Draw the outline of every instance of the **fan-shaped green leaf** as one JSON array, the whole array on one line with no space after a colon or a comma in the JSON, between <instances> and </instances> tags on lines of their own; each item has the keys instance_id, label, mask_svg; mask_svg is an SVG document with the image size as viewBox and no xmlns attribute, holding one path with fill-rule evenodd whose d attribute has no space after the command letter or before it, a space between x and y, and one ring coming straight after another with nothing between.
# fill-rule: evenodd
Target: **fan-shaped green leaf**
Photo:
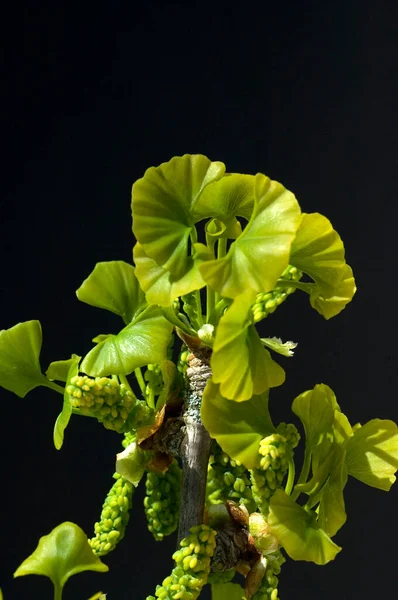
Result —
<instances>
[{"instance_id":1,"label":"fan-shaped green leaf","mask_svg":"<svg viewBox=\"0 0 398 600\"><path fill-rule=\"evenodd\" d=\"M68 382L79 373L79 364L81 357L74 354L70 360L71 361L67 375L64 393L63 407L61 412L58 416L54 426L53 435L54 446L58 450L60 450L63 444L64 438L64 431L69 423L72 412L72 406L69 393L67 392ZM69 362L68 360L63 362Z\"/></svg>"},{"instance_id":2,"label":"fan-shaped green leaf","mask_svg":"<svg viewBox=\"0 0 398 600\"><path fill-rule=\"evenodd\" d=\"M72 522L64 522L51 531L51 533L40 538L37 548L18 568L14 573L14 577L29 575L43 575L50 578L56 591L55 598L61 598L62 590L68 579L73 575L86 571L108 572L108 568L93 552L82 529Z\"/></svg>"},{"instance_id":3,"label":"fan-shaped green leaf","mask_svg":"<svg viewBox=\"0 0 398 600\"><path fill-rule=\"evenodd\" d=\"M76 294L79 300L93 306L105 309L121 316L127 325L137 314L144 309L146 305L145 296L138 283L133 266L123 261L98 262L92 272L76 292Z\"/></svg>"},{"instance_id":4,"label":"fan-shaped green leaf","mask_svg":"<svg viewBox=\"0 0 398 600\"><path fill-rule=\"evenodd\" d=\"M300 208L294 195L277 182L271 180L264 175L258 174L255 179L255 203L253 212L248 224L242 233L232 244L226 256L221 259L207 261L200 266L200 270L205 281L213 289L225 297L234 298L241 294L251 292L265 292L274 288L278 279L288 265L291 245L300 222Z\"/></svg>"},{"instance_id":5,"label":"fan-shaped green leaf","mask_svg":"<svg viewBox=\"0 0 398 600\"><path fill-rule=\"evenodd\" d=\"M136 265L136 274L142 288L146 294L146 299L149 304L157 304L163 306L170 306L176 297L185 295L192 291L200 289L206 285L200 273L199 268L203 261L212 258L210 251L202 244L193 244L194 256L189 259L186 272L181 276L172 275L171 273L157 264L155 260L149 257L145 252L144 247L137 243L133 250L134 261Z\"/></svg>"},{"instance_id":6,"label":"fan-shaped green leaf","mask_svg":"<svg viewBox=\"0 0 398 600\"><path fill-rule=\"evenodd\" d=\"M343 493L347 480L347 469L345 461L345 449L340 445L334 444L334 457L332 466L328 477L321 490L318 512L318 523L323 530L332 538L344 524L347 518Z\"/></svg>"},{"instance_id":7,"label":"fan-shaped green leaf","mask_svg":"<svg viewBox=\"0 0 398 600\"><path fill-rule=\"evenodd\" d=\"M356 291L356 286L351 267L347 263L343 272L343 277L341 281L328 292L326 290L326 285L322 292L320 288L317 284L313 284L310 293L310 300L311 306L317 310L324 318L328 319L339 314L352 299Z\"/></svg>"},{"instance_id":8,"label":"fan-shaped green leaf","mask_svg":"<svg viewBox=\"0 0 398 600\"><path fill-rule=\"evenodd\" d=\"M347 440L346 447L347 454L346 461L349 474L367 485L388 491L396 479L395 474L398 468L398 433L397 426L393 421L387 420L374 419L355 430L354 435Z\"/></svg>"},{"instance_id":9,"label":"fan-shaped green leaf","mask_svg":"<svg viewBox=\"0 0 398 600\"><path fill-rule=\"evenodd\" d=\"M216 439L224 451L234 459L239 461L251 470L257 466L259 445L261 440L275 431L268 409L268 392L254 396L249 400L243 403L231 402L224 398L220 392L220 387L210 378L205 388L202 400L201 414L203 423L212 438Z\"/></svg>"},{"instance_id":10,"label":"fan-shaped green leaf","mask_svg":"<svg viewBox=\"0 0 398 600\"><path fill-rule=\"evenodd\" d=\"M253 324L251 324L249 316L253 298L249 293L236 298L220 320L217 328L211 361L211 365L213 372L213 381L220 384L220 393L226 398L237 401L246 401L255 394L260 394L269 388L281 385L285 378L285 372L271 357L270 353L264 347Z\"/></svg>"},{"instance_id":11,"label":"fan-shaped green leaf","mask_svg":"<svg viewBox=\"0 0 398 600\"><path fill-rule=\"evenodd\" d=\"M274 535L290 557L295 560L301 560L314 562L319 565L323 565L334 559L341 548L335 544L317 522L315 513L306 511L292 500L284 491L279 489L271 498L268 520L269 532Z\"/></svg>"},{"instance_id":12,"label":"fan-shaped green leaf","mask_svg":"<svg viewBox=\"0 0 398 600\"><path fill-rule=\"evenodd\" d=\"M128 325L117 334L109 337L95 346L84 358L80 368L81 371L91 376L106 376L111 374L116 375L120 374L127 375L138 367L153 363L158 363L165 359L168 344L173 326L164 318L159 307L151 306L142 312Z\"/></svg>"},{"instance_id":13,"label":"fan-shaped green leaf","mask_svg":"<svg viewBox=\"0 0 398 600\"><path fill-rule=\"evenodd\" d=\"M196 222L206 218L213 217L225 223L229 221L234 217L241 216L249 221L253 211L254 205L254 198L255 176L234 173L228 174L207 186L203 191L193 210L193 217Z\"/></svg>"},{"instance_id":14,"label":"fan-shaped green leaf","mask_svg":"<svg viewBox=\"0 0 398 600\"><path fill-rule=\"evenodd\" d=\"M68 374L71 366L75 364L77 358L79 362L79 360L82 358L74 354L73 354L70 359L55 361L50 364L46 372L46 377L50 380L54 380L64 382L68 381Z\"/></svg>"},{"instance_id":15,"label":"fan-shaped green leaf","mask_svg":"<svg viewBox=\"0 0 398 600\"><path fill-rule=\"evenodd\" d=\"M333 431L335 410L340 410L333 392L330 387L324 384L317 384L314 389L304 392L294 399L292 406L292 411L299 417L303 424L306 435L306 451L312 453L318 461L321 454L325 453L334 440L334 435Z\"/></svg>"},{"instance_id":16,"label":"fan-shaped green leaf","mask_svg":"<svg viewBox=\"0 0 398 600\"><path fill-rule=\"evenodd\" d=\"M310 292L310 301L312 306L327 319L332 317L339 313L352 298L356 290L355 283L351 268L345 263L345 254L343 242L338 234L333 228L329 220L319 213L302 214L302 219L295 238L292 244L290 263L310 276L316 284L306 287Z\"/></svg>"},{"instance_id":17,"label":"fan-shaped green leaf","mask_svg":"<svg viewBox=\"0 0 398 600\"><path fill-rule=\"evenodd\" d=\"M13 392L20 397L24 397L27 393L36 387L48 385L48 381L41 371L39 360L42 342L42 332L40 322L36 320L32 320L26 322L20 323L7 330L0 331L0 385L6 389Z\"/></svg>"},{"instance_id":18,"label":"fan-shaped green leaf","mask_svg":"<svg viewBox=\"0 0 398 600\"><path fill-rule=\"evenodd\" d=\"M169 271L179 280L192 268L192 260L188 255L189 238L195 221L193 214L195 206L207 185L221 177L225 170L225 164L218 162L212 162L203 155L187 155L176 157L157 167L151 167L145 172L144 177L134 183L132 193L133 231L137 241L143 248L146 254L160 266Z\"/></svg>"}]
</instances>

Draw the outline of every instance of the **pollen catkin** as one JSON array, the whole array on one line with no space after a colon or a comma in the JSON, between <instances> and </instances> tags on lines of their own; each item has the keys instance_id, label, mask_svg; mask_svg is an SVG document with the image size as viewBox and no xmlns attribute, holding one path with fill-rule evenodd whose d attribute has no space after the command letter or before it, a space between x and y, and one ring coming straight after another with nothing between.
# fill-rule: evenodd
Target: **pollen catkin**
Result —
<instances>
[{"instance_id":1,"label":"pollen catkin","mask_svg":"<svg viewBox=\"0 0 398 600\"><path fill-rule=\"evenodd\" d=\"M156 587L156 591L154 596L148 596L146 600L155 600L155 596L160 600L196 600L207 581L210 570L210 563L216 544L216 532L206 525L200 525L191 528L188 537L183 539L180 543L180 549L173 554L173 558L176 564L170 576L166 577L163 581L162 585Z\"/></svg>"},{"instance_id":2,"label":"pollen catkin","mask_svg":"<svg viewBox=\"0 0 398 600\"><path fill-rule=\"evenodd\" d=\"M189 361L188 358L190 354L190 352L185 345L183 345L180 352L177 363L177 369L180 373L184 375L189 365Z\"/></svg>"},{"instance_id":3,"label":"pollen catkin","mask_svg":"<svg viewBox=\"0 0 398 600\"><path fill-rule=\"evenodd\" d=\"M98 421L102 423L105 428L116 431L120 433L126 430L126 424L129 414L135 403L135 397L126 387L115 379L104 377L91 378L85 375L84 376L76 375L70 381L66 389L69 395L72 406L79 409L81 414L96 417Z\"/></svg>"},{"instance_id":4,"label":"pollen catkin","mask_svg":"<svg viewBox=\"0 0 398 600\"><path fill-rule=\"evenodd\" d=\"M267 566L259 588L255 594L253 595L251 600L279 600L278 591L277 587L279 582L277 576L280 572L281 566L285 561L285 559L279 550L271 555L267 555Z\"/></svg>"},{"instance_id":5,"label":"pollen catkin","mask_svg":"<svg viewBox=\"0 0 398 600\"><path fill-rule=\"evenodd\" d=\"M166 536L171 534L177 529L179 518L181 498L181 490L182 474L181 469L176 460L174 459L166 473L162 473L148 472L146 479L146 495L144 499L144 506L149 530L157 541L161 541Z\"/></svg>"},{"instance_id":6,"label":"pollen catkin","mask_svg":"<svg viewBox=\"0 0 398 600\"><path fill-rule=\"evenodd\" d=\"M253 498L249 473L243 465L230 457L215 443L209 460L207 477L206 500L208 505L222 504L228 500L232 500L240 504L244 504L250 513L256 509Z\"/></svg>"},{"instance_id":7,"label":"pollen catkin","mask_svg":"<svg viewBox=\"0 0 398 600\"><path fill-rule=\"evenodd\" d=\"M274 433L261 440L259 449L260 459L260 466L250 471L252 486L253 497L261 513L267 517L269 510L269 503L272 496L278 488L281 488L288 469L288 458L289 448L286 439L281 434Z\"/></svg>"},{"instance_id":8,"label":"pollen catkin","mask_svg":"<svg viewBox=\"0 0 398 600\"><path fill-rule=\"evenodd\" d=\"M252 314L254 322L257 322L265 318L276 310L276 308L286 300L288 296L295 292L296 288L294 287L284 287L280 286L275 288L271 292L257 294L254 304L252 306ZM294 281L298 281L302 276L302 272L295 267L289 265L281 276L281 279Z\"/></svg>"},{"instance_id":9,"label":"pollen catkin","mask_svg":"<svg viewBox=\"0 0 398 600\"><path fill-rule=\"evenodd\" d=\"M301 438L301 437L295 425L290 423L281 422L277 427L277 433L278 433L285 438L287 443L291 450L297 447Z\"/></svg>"},{"instance_id":10,"label":"pollen catkin","mask_svg":"<svg viewBox=\"0 0 398 600\"><path fill-rule=\"evenodd\" d=\"M88 541L94 553L99 556L106 555L114 549L116 545L124 536L126 526L129 520L129 511L132 505L132 498L134 491L134 486L119 474L115 473L113 477L116 481L107 495L103 505L99 522L95 523L94 528L95 536Z\"/></svg>"}]
</instances>

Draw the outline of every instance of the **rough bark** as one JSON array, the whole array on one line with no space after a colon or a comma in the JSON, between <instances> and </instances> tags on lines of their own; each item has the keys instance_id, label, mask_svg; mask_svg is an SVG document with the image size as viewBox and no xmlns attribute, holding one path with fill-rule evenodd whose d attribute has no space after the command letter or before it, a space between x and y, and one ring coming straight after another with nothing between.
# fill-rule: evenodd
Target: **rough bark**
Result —
<instances>
[{"instance_id":1,"label":"rough bark","mask_svg":"<svg viewBox=\"0 0 398 600\"><path fill-rule=\"evenodd\" d=\"M183 471L181 510L178 534L178 542L187 536L191 527L203 523L204 519L206 483L208 462L211 444L211 439L201 421L200 413L202 397L205 386L211 374L209 362L211 352L209 348L197 349L190 357L186 374L187 380L183 414L185 433L180 449Z\"/></svg>"}]
</instances>

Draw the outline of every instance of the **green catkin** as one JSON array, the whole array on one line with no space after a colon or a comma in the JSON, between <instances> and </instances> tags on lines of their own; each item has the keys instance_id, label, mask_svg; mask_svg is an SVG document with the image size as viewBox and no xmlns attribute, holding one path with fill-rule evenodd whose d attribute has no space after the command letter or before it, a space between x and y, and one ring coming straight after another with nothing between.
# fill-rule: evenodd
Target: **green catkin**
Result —
<instances>
[{"instance_id":1,"label":"green catkin","mask_svg":"<svg viewBox=\"0 0 398 600\"><path fill-rule=\"evenodd\" d=\"M112 379L105 377L101 377L91 378L85 375L84 376L76 375L71 379L66 388L73 408L79 409L81 414L96 417L99 422L103 424L105 428L113 430L120 433L126 430L128 417L135 404L135 398L131 391L128 390L124 384L120 384L117 379Z\"/></svg>"},{"instance_id":2,"label":"green catkin","mask_svg":"<svg viewBox=\"0 0 398 600\"><path fill-rule=\"evenodd\" d=\"M252 306L252 312L253 320L255 323L265 318L276 310L276 308L286 300L288 296L295 292L296 288L292 287L284 287L280 286L275 288L271 292L257 294L254 304ZM295 267L289 265L281 276L281 279L297 281L302 277L302 272Z\"/></svg>"},{"instance_id":3,"label":"green catkin","mask_svg":"<svg viewBox=\"0 0 398 600\"><path fill-rule=\"evenodd\" d=\"M144 506L149 530L157 541L162 541L164 537L171 534L177 529L179 517L181 498L181 490L182 474L181 469L176 460L174 459L166 473L162 473L148 472L146 479L146 495L144 499Z\"/></svg>"},{"instance_id":4,"label":"green catkin","mask_svg":"<svg viewBox=\"0 0 398 600\"><path fill-rule=\"evenodd\" d=\"M99 556L106 555L114 549L116 545L124 536L126 526L129 520L129 511L132 505L132 498L134 491L134 486L119 474L115 473L112 477L116 480L106 497L103 506L99 522L95 523L94 528L95 536L88 541L94 553Z\"/></svg>"},{"instance_id":5,"label":"green catkin","mask_svg":"<svg viewBox=\"0 0 398 600\"><path fill-rule=\"evenodd\" d=\"M284 437L287 443L291 450L297 447L301 438L301 437L295 425L290 423L281 422L277 427L277 433Z\"/></svg>"},{"instance_id":6,"label":"green catkin","mask_svg":"<svg viewBox=\"0 0 398 600\"><path fill-rule=\"evenodd\" d=\"M277 432L261 440L259 449L260 459L260 466L250 471L253 497L260 511L265 517L268 515L270 499L277 489L281 488L284 479L288 470L288 460L290 449L285 438Z\"/></svg>"},{"instance_id":7,"label":"green catkin","mask_svg":"<svg viewBox=\"0 0 398 600\"><path fill-rule=\"evenodd\" d=\"M278 591L277 587L279 582L277 576L280 572L281 566L285 561L285 559L279 550L271 555L267 555L267 566L259 588L255 594L253 595L251 600L279 600Z\"/></svg>"},{"instance_id":8,"label":"green catkin","mask_svg":"<svg viewBox=\"0 0 398 600\"><path fill-rule=\"evenodd\" d=\"M223 504L226 500L231 500L246 506L249 512L253 512L256 507L253 498L249 473L243 465L229 457L215 442L209 461L207 478L206 499L207 505Z\"/></svg>"},{"instance_id":9,"label":"green catkin","mask_svg":"<svg viewBox=\"0 0 398 600\"><path fill-rule=\"evenodd\" d=\"M210 570L210 563L216 544L216 532L206 525L200 525L191 528L188 537L183 539L180 543L180 549L173 554L173 558L176 564L170 576L166 577L163 581L162 585L156 587L156 591L154 596L148 596L146 600L155 600L155 596L160 600L196 600L200 593L203 587L207 582Z\"/></svg>"}]
</instances>

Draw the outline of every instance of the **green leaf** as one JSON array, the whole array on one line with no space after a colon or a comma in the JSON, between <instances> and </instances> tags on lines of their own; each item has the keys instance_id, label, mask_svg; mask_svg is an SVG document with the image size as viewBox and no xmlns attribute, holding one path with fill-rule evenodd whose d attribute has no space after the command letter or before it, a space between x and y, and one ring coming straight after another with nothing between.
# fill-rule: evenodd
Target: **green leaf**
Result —
<instances>
[{"instance_id":1,"label":"green leaf","mask_svg":"<svg viewBox=\"0 0 398 600\"><path fill-rule=\"evenodd\" d=\"M310 293L311 306L327 319L337 315L354 296L356 289L351 268L345 263L345 254L343 242L338 234L333 228L329 220L318 212L310 214L303 214L300 226L292 245L290 263L311 277L315 283L306 287Z\"/></svg>"},{"instance_id":2,"label":"green leaf","mask_svg":"<svg viewBox=\"0 0 398 600\"><path fill-rule=\"evenodd\" d=\"M138 367L153 363L159 363L166 357L172 326L162 315L159 307L151 306L144 310L128 325L117 334L109 337L95 346L84 358L80 368L81 371L91 376L103 376L123 374L128 375Z\"/></svg>"},{"instance_id":3,"label":"green leaf","mask_svg":"<svg viewBox=\"0 0 398 600\"><path fill-rule=\"evenodd\" d=\"M297 347L297 343L290 341L284 342L279 338L273 337L271 338L260 338L262 343L269 348L278 353L284 356L289 357L293 356L294 354L293 350Z\"/></svg>"},{"instance_id":4,"label":"green leaf","mask_svg":"<svg viewBox=\"0 0 398 600\"><path fill-rule=\"evenodd\" d=\"M332 538L344 524L347 518L345 507L343 491L347 481L347 469L345 461L345 449L337 444L334 444L334 459L329 476L321 490L318 512L318 523L323 530Z\"/></svg>"},{"instance_id":5,"label":"green leaf","mask_svg":"<svg viewBox=\"0 0 398 600\"><path fill-rule=\"evenodd\" d=\"M233 583L227 582L229 583L220 583L211 585L212 600L245 600L245 593L243 589L240 584Z\"/></svg>"},{"instance_id":6,"label":"green leaf","mask_svg":"<svg viewBox=\"0 0 398 600\"><path fill-rule=\"evenodd\" d=\"M46 372L46 377L50 380L54 380L64 382L68 381L68 374L71 366L75 364L76 360L80 361L81 357L74 354L69 359L57 361L52 362L49 366Z\"/></svg>"},{"instance_id":7,"label":"green leaf","mask_svg":"<svg viewBox=\"0 0 398 600\"><path fill-rule=\"evenodd\" d=\"M145 472L146 463L148 462L148 453L141 449L135 441L134 441L123 451L116 456L116 472L123 476L128 481L137 487Z\"/></svg>"},{"instance_id":8,"label":"green leaf","mask_svg":"<svg viewBox=\"0 0 398 600\"><path fill-rule=\"evenodd\" d=\"M210 251L202 244L192 244L194 255L190 259L189 264L186 271L180 276L173 275L168 271L157 264L155 260L149 257L142 246L138 243L134 247L133 252L133 256L136 267L136 274L142 288L146 294L146 299L149 304L157 304L163 306L170 306L176 297L185 295L192 291L200 289L206 285L200 273L199 268L203 261L212 258Z\"/></svg>"},{"instance_id":9,"label":"green leaf","mask_svg":"<svg viewBox=\"0 0 398 600\"><path fill-rule=\"evenodd\" d=\"M355 430L354 435L347 440L346 447L347 455L346 462L349 474L367 485L388 491L396 479L394 474L398 468L398 433L397 426L393 421L387 420L374 419Z\"/></svg>"},{"instance_id":10,"label":"green leaf","mask_svg":"<svg viewBox=\"0 0 398 600\"><path fill-rule=\"evenodd\" d=\"M14 573L14 577L29 575L43 575L50 578L54 586L56 598L61 598L62 590L68 579L73 575L86 571L107 572L108 568L93 552L82 529L72 522L64 522L51 531L51 533L40 538L37 548L18 568Z\"/></svg>"},{"instance_id":11,"label":"green leaf","mask_svg":"<svg viewBox=\"0 0 398 600\"><path fill-rule=\"evenodd\" d=\"M36 387L48 385L48 381L41 371L39 360L42 342L42 332L40 322L36 320L31 320L16 325L7 330L0 331L0 385L6 389L13 392L20 397L24 397L27 393Z\"/></svg>"},{"instance_id":12,"label":"green leaf","mask_svg":"<svg viewBox=\"0 0 398 600\"><path fill-rule=\"evenodd\" d=\"M53 435L54 445L57 450L60 450L63 444L64 438L64 431L69 423L72 412L72 406L69 393L67 391L68 383L70 382L71 378L78 374L79 368L80 357L76 355L73 355L66 379L66 383L64 393L63 407L61 412L58 416L54 426Z\"/></svg>"},{"instance_id":13,"label":"green leaf","mask_svg":"<svg viewBox=\"0 0 398 600\"><path fill-rule=\"evenodd\" d=\"M274 535L290 557L295 560L311 561L319 565L323 565L334 559L341 548L335 544L317 522L315 513L307 511L297 504L282 490L277 490L271 499L268 520L269 532Z\"/></svg>"},{"instance_id":14,"label":"green leaf","mask_svg":"<svg viewBox=\"0 0 398 600\"><path fill-rule=\"evenodd\" d=\"M192 268L192 259L188 255L189 238L194 226L194 208L206 186L223 176L225 165L220 162L212 162L203 155L187 155L175 157L157 167L151 167L145 172L144 177L134 183L132 193L133 231L137 241L143 248L147 256L153 259L161 267L169 271L179 280Z\"/></svg>"},{"instance_id":15,"label":"green leaf","mask_svg":"<svg viewBox=\"0 0 398 600\"><path fill-rule=\"evenodd\" d=\"M253 211L254 203L255 176L234 173L230 174L228 173L218 180L213 182L205 188L194 208L193 215L195 222L211 217L215 218L220 222L226 224L230 222L234 217L241 216L249 221Z\"/></svg>"},{"instance_id":16,"label":"green leaf","mask_svg":"<svg viewBox=\"0 0 398 600\"><path fill-rule=\"evenodd\" d=\"M93 306L108 310L122 317L126 325L130 323L133 318L146 307L145 296L138 283L133 266L123 261L110 261L97 263L93 271L84 281L76 293L79 300Z\"/></svg>"},{"instance_id":17,"label":"green leaf","mask_svg":"<svg viewBox=\"0 0 398 600\"><path fill-rule=\"evenodd\" d=\"M225 452L235 460L239 461L251 470L257 466L259 445L261 440L275 431L268 409L268 393L254 396L244 403L230 402L221 395L219 386L211 379L207 382L202 399L201 416L204 425L211 437L215 439Z\"/></svg>"},{"instance_id":18,"label":"green leaf","mask_svg":"<svg viewBox=\"0 0 398 600\"><path fill-rule=\"evenodd\" d=\"M255 394L260 394L267 389L281 385L285 378L285 372L271 357L270 353L264 348L255 327L250 321L249 316L253 298L249 293L235 299L219 322L216 332L211 363L213 374L213 381L220 384L220 392L226 398L237 401L246 401Z\"/></svg>"},{"instance_id":19,"label":"green leaf","mask_svg":"<svg viewBox=\"0 0 398 600\"><path fill-rule=\"evenodd\" d=\"M334 394L330 387L324 384L317 384L313 390L309 390L296 397L292 405L292 410L300 419L304 426L306 437L306 451L314 454L315 458L319 460L332 443L334 438L333 433L334 419L335 411L340 409L338 405Z\"/></svg>"},{"instance_id":20,"label":"green leaf","mask_svg":"<svg viewBox=\"0 0 398 600\"><path fill-rule=\"evenodd\" d=\"M208 285L224 297L235 298L241 294L251 292L257 293L272 290L276 285L277 281L289 263L291 245L300 222L300 208L294 195L277 182L271 180L264 175L258 174L255 179L255 203L253 212L248 224L242 233L231 245L227 255L223 258L204 262L200 267L201 274Z\"/></svg>"},{"instance_id":21,"label":"green leaf","mask_svg":"<svg viewBox=\"0 0 398 600\"><path fill-rule=\"evenodd\" d=\"M311 306L317 310L321 315L328 319L339 314L352 299L356 291L356 286L351 267L346 263L342 280L327 293L325 288L322 292L318 285L314 285L310 293L310 300Z\"/></svg>"}]
</instances>

